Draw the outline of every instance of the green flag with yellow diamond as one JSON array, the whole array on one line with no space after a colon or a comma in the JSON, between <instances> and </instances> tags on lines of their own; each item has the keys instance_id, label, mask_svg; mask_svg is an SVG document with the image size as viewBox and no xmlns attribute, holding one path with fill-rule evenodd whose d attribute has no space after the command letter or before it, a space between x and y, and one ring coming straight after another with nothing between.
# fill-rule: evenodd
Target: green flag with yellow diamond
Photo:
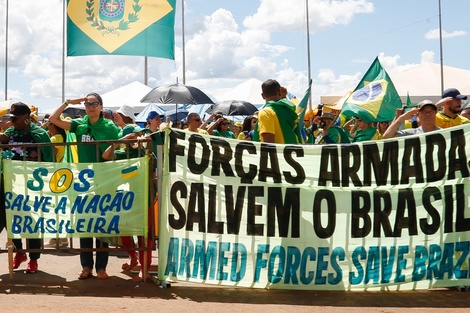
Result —
<instances>
[{"instance_id":1,"label":"green flag with yellow diamond","mask_svg":"<svg viewBox=\"0 0 470 313\"><path fill-rule=\"evenodd\" d=\"M67 9L67 56L96 55L126 55L149 56L174 59L174 24L176 0L68 0Z\"/></svg>"},{"instance_id":2,"label":"green flag with yellow diamond","mask_svg":"<svg viewBox=\"0 0 470 313\"><path fill-rule=\"evenodd\" d=\"M358 116L368 123L374 122L389 121L393 120L396 113L396 109L401 108L402 104L401 100L388 74L382 67L377 57L372 64L354 91L343 104L341 113L347 117Z\"/></svg>"}]
</instances>

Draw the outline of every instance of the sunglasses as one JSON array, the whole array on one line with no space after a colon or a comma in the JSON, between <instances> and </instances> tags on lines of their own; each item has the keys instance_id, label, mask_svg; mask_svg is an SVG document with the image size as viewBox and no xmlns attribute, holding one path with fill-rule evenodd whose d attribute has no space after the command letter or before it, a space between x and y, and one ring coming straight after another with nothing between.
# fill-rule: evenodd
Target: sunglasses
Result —
<instances>
[{"instance_id":1,"label":"sunglasses","mask_svg":"<svg viewBox=\"0 0 470 313\"><path fill-rule=\"evenodd\" d=\"M254 119L253 118L252 123L256 123L258 121Z\"/></svg>"},{"instance_id":2,"label":"sunglasses","mask_svg":"<svg viewBox=\"0 0 470 313\"><path fill-rule=\"evenodd\" d=\"M84 102L84 106L87 108L91 107L95 108L99 106L100 104L101 103L97 101L95 102L91 102L93 103L88 102Z\"/></svg>"},{"instance_id":3,"label":"sunglasses","mask_svg":"<svg viewBox=\"0 0 470 313\"><path fill-rule=\"evenodd\" d=\"M200 122L202 120L200 119L193 119L193 121Z\"/></svg>"},{"instance_id":4,"label":"sunglasses","mask_svg":"<svg viewBox=\"0 0 470 313\"><path fill-rule=\"evenodd\" d=\"M229 125L229 123L225 122L223 123L220 124L222 125Z\"/></svg>"}]
</instances>

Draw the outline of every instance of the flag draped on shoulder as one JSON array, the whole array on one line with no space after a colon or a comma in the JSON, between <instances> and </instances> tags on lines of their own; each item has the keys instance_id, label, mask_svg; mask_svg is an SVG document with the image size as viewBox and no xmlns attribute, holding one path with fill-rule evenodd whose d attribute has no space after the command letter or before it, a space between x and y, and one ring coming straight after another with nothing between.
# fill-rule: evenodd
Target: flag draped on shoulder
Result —
<instances>
[{"instance_id":1,"label":"flag draped on shoulder","mask_svg":"<svg viewBox=\"0 0 470 313\"><path fill-rule=\"evenodd\" d=\"M67 9L67 56L96 55L126 55L149 56L174 59L174 25L176 0L68 0Z\"/></svg>"},{"instance_id":2,"label":"flag draped on shoulder","mask_svg":"<svg viewBox=\"0 0 470 313\"><path fill-rule=\"evenodd\" d=\"M345 102L342 109L342 114L348 117L353 116L359 116L368 123L372 122L389 121L395 117L396 110L402 106L401 100L388 74L382 67L377 56L372 64L354 91Z\"/></svg>"}]
</instances>

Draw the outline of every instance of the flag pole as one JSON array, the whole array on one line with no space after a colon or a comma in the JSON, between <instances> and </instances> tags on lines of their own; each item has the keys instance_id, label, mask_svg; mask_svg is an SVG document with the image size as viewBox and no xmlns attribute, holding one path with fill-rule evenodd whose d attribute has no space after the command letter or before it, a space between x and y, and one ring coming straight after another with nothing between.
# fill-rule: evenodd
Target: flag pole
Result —
<instances>
[{"instance_id":1,"label":"flag pole","mask_svg":"<svg viewBox=\"0 0 470 313\"><path fill-rule=\"evenodd\" d=\"M148 86L148 58L146 55L144 58L144 84Z\"/></svg>"},{"instance_id":2,"label":"flag pole","mask_svg":"<svg viewBox=\"0 0 470 313\"><path fill-rule=\"evenodd\" d=\"M186 84L185 65L185 59L186 61L185 52L185 24L184 19L185 21L184 13L185 9L184 8L184 1L186 0L181 0L182 4L182 61L183 79L183 84Z\"/></svg>"},{"instance_id":3,"label":"flag pole","mask_svg":"<svg viewBox=\"0 0 470 313\"><path fill-rule=\"evenodd\" d=\"M443 93L444 87L444 82L443 63L443 53L442 34L442 27L441 8L441 0L438 1L439 7L439 28L440 46L440 63L441 81L441 94Z\"/></svg>"},{"instance_id":4,"label":"flag pole","mask_svg":"<svg viewBox=\"0 0 470 313\"><path fill-rule=\"evenodd\" d=\"M308 70L308 81L310 85L311 83L311 68L310 49L310 40L309 21L309 11L308 0L306 0L306 20L307 40L307 50ZM311 92L309 96L309 100L308 107L310 111L312 108L312 99Z\"/></svg>"},{"instance_id":5,"label":"flag pole","mask_svg":"<svg viewBox=\"0 0 470 313\"><path fill-rule=\"evenodd\" d=\"M62 78L61 76L62 82L61 80L62 86L62 90L61 99L63 103L65 100L65 65L66 45L66 15L67 17L66 2L68 0L63 0L63 33L62 54Z\"/></svg>"},{"instance_id":6,"label":"flag pole","mask_svg":"<svg viewBox=\"0 0 470 313\"><path fill-rule=\"evenodd\" d=\"M6 19L5 26L6 33L5 36L5 85L4 89L5 100L8 100L8 94L7 90L8 86L8 24L9 6L9 2L10 1L6 0L6 16L5 21Z\"/></svg>"}]
</instances>

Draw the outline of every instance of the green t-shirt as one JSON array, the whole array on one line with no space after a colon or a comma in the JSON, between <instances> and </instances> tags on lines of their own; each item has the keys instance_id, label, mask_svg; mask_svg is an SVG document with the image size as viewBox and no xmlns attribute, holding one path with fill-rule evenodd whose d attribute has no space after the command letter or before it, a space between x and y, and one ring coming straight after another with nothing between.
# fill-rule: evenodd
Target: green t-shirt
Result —
<instances>
[{"instance_id":1,"label":"green t-shirt","mask_svg":"<svg viewBox=\"0 0 470 313\"><path fill-rule=\"evenodd\" d=\"M214 130L213 132L214 136L217 136L227 138L231 138L235 139L235 136L233 132L231 131L227 131L221 132L223 131Z\"/></svg>"},{"instance_id":2,"label":"green t-shirt","mask_svg":"<svg viewBox=\"0 0 470 313\"><path fill-rule=\"evenodd\" d=\"M88 116L85 117L72 120L70 132L75 133L78 142L90 142L102 140L118 140L120 129L112 121L101 117L96 123L90 125ZM102 154L110 144L100 144L98 152L95 145L78 145L78 159L79 163L84 163L103 162Z\"/></svg>"}]
</instances>

